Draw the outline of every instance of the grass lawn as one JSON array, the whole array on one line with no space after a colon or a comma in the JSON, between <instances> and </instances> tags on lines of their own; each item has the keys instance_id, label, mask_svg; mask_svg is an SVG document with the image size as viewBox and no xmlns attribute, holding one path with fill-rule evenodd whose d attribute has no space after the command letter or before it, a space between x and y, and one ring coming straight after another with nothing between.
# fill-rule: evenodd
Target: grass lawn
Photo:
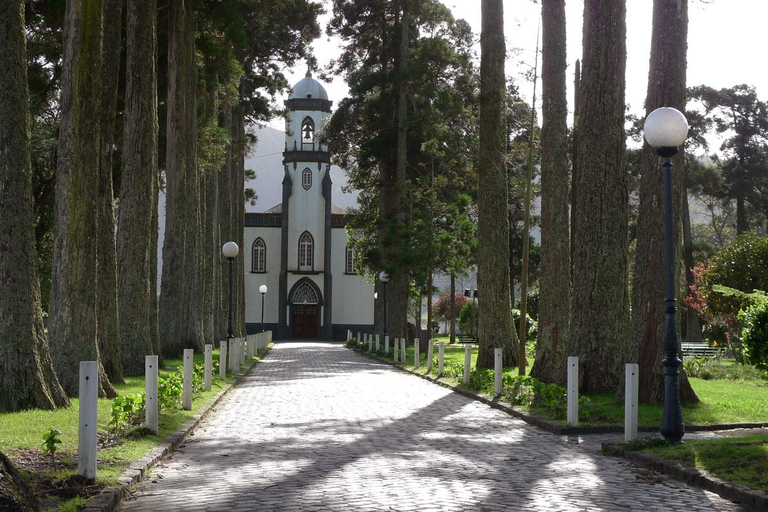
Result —
<instances>
[{"instance_id":1,"label":"grass lawn","mask_svg":"<svg viewBox=\"0 0 768 512\"><path fill-rule=\"evenodd\" d=\"M68 479L77 474L77 458L79 399L72 399L70 407L51 411L31 410L12 413L0 413L0 450L15 462L33 484L43 480L53 483ZM224 387L235 378L231 373L223 381L218 378L218 374L214 372L211 391L198 393L194 398L191 411L176 409L162 409L159 416L159 435L152 435L137 429L136 434L114 439L110 438L107 427L111 415L112 399L98 399L98 425L99 447L97 463L97 483L101 485L115 485L118 478L128 465L142 457L188 421ZM56 455L58 468L55 472L48 459L42 457L42 446L43 436L52 427L62 431ZM144 393L144 377L127 377L124 384L116 384L115 387L120 395ZM164 368L159 375L163 378L183 366L182 359L166 359ZM82 497L75 497L70 502L57 504L65 509L83 502ZM195 364L203 364L204 353L195 353ZM218 361L218 349L213 354L214 362Z\"/></svg>"}]
</instances>

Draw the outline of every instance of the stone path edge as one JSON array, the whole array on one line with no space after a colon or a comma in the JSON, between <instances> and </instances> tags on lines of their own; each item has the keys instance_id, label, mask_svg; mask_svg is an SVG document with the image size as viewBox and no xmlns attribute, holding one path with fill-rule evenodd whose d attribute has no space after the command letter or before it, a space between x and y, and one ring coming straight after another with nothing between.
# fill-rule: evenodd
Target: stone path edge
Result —
<instances>
[{"instance_id":1,"label":"stone path edge","mask_svg":"<svg viewBox=\"0 0 768 512\"><path fill-rule=\"evenodd\" d=\"M272 347L271 343L259 356L259 360L253 362L247 370L226 386L209 401L205 406L177 431L169 436L159 445L154 448L141 459L130 464L118 480L120 485L106 487L80 510L84 512L112 512L117 510L124 499L129 488L138 484L143 481L149 470L173 453L213 410L227 393L253 372L256 367L269 352Z\"/></svg>"},{"instance_id":2,"label":"stone path edge","mask_svg":"<svg viewBox=\"0 0 768 512\"><path fill-rule=\"evenodd\" d=\"M603 453L624 458L634 464L661 472L682 482L718 494L723 498L740 504L758 511L768 511L768 494L712 476L695 468L688 467L679 462L648 453L627 450L619 444L611 443L605 443L602 447Z\"/></svg>"}]
</instances>

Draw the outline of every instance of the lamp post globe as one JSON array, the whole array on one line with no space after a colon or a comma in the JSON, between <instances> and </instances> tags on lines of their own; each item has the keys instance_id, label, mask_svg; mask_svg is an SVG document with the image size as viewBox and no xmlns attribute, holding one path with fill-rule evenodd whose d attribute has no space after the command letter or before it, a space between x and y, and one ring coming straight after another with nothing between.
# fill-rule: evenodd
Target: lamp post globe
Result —
<instances>
[{"instance_id":1,"label":"lamp post globe","mask_svg":"<svg viewBox=\"0 0 768 512\"><path fill-rule=\"evenodd\" d=\"M264 284L263 284L259 287L259 291L261 295L261 332L265 332L264 329L264 298L268 290L268 287Z\"/></svg>"},{"instance_id":2,"label":"lamp post globe","mask_svg":"<svg viewBox=\"0 0 768 512\"><path fill-rule=\"evenodd\" d=\"M680 401L679 385L681 361L679 357L676 317L677 310L674 271L673 205L672 200L672 158L679 150L685 141L689 128L686 118L679 110L669 107L661 107L650 113L644 124L644 133L645 139L662 159L664 187L665 229L664 263L665 269L665 340L664 344L665 358L663 362L665 370L665 387L663 411L660 432L672 445L680 442L685 432Z\"/></svg>"},{"instance_id":3,"label":"lamp post globe","mask_svg":"<svg viewBox=\"0 0 768 512\"><path fill-rule=\"evenodd\" d=\"M390 279L389 274L385 271L381 271L378 276L379 281L382 283L383 287L383 334L386 341L387 331L387 303L386 292L387 284Z\"/></svg>"},{"instance_id":4,"label":"lamp post globe","mask_svg":"<svg viewBox=\"0 0 768 512\"><path fill-rule=\"evenodd\" d=\"M239 252L239 246L233 241L227 241L222 248L222 254L229 262L229 296L228 319L228 327L227 336L230 340L233 336L233 312L232 308L233 298L233 261L237 256Z\"/></svg>"}]
</instances>

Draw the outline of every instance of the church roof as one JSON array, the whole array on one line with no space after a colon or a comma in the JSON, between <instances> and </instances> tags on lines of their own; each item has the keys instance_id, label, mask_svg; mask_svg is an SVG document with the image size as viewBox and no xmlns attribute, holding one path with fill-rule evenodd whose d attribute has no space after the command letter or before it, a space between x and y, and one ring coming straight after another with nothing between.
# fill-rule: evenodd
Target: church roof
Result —
<instances>
[{"instance_id":1,"label":"church roof","mask_svg":"<svg viewBox=\"0 0 768 512\"><path fill-rule=\"evenodd\" d=\"M314 98L328 100L328 96L326 90L319 82L312 78L311 74L308 70L305 77L293 86L289 99L300 98Z\"/></svg>"},{"instance_id":2,"label":"church roof","mask_svg":"<svg viewBox=\"0 0 768 512\"><path fill-rule=\"evenodd\" d=\"M282 203L280 203L265 211L264 213L271 214L278 214L282 213ZM337 215L341 215L345 214L345 210L334 204L331 204L331 213Z\"/></svg>"}]
</instances>

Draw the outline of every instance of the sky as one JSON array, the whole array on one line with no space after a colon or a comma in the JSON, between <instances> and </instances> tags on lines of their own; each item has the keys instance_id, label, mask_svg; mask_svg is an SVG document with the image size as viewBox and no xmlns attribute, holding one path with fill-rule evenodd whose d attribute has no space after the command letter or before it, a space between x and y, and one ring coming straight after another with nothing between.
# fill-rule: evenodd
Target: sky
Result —
<instances>
[{"instance_id":1,"label":"sky","mask_svg":"<svg viewBox=\"0 0 768 512\"><path fill-rule=\"evenodd\" d=\"M768 100L768 68L765 57L768 47L768 0L689 0L688 69L688 85L706 84L718 89L744 83L755 86L760 98ZM506 67L507 75L515 79L524 98L530 101L533 87L531 83L524 83L521 72L533 66L540 13L540 5L528 0L504 0L505 31L508 52ZM652 6L652 0L627 0L627 53L626 100L632 113L642 114L649 64ZM569 106L572 112L573 66L581 51L583 0L566 0ZM444 0L456 17L465 19L479 36L481 19L480 12L480 0ZM320 66L326 65L330 59L339 54L338 43L324 35L312 44ZM333 82L324 84L334 104L347 95L348 89L341 78L336 78ZM287 72L291 84L303 78L306 68L300 66ZM282 119L269 123L276 128L283 129ZM327 14L321 21L324 30ZM325 1L327 11L331 6Z\"/></svg>"}]
</instances>

